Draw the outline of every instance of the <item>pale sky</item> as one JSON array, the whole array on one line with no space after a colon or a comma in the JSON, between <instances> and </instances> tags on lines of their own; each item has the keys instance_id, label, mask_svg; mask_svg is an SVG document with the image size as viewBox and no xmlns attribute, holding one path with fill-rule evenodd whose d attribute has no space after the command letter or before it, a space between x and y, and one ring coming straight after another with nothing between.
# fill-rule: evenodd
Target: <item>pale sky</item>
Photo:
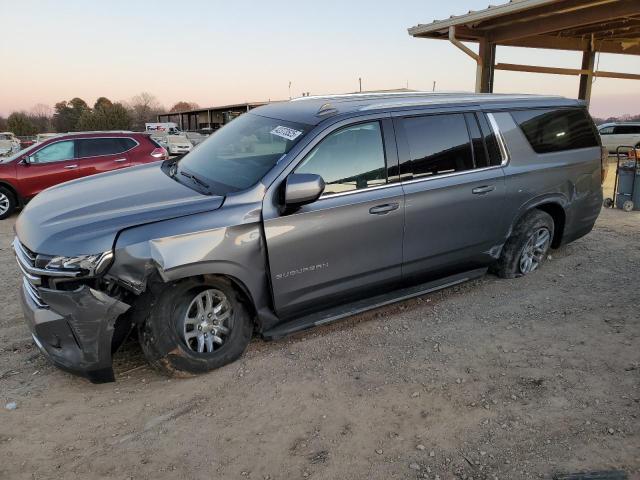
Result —
<instances>
[{"instance_id":1,"label":"pale sky","mask_svg":"<svg viewBox=\"0 0 640 480\"><path fill-rule=\"evenodd\" d=\"M180 100L195 102L204 107L249 101L287 99L291 80L293 95L350 92L358 89L358 77L362 77L364 90L408 87L430 91L435 80L438 90L473 91L476 69L473 61L446 41L415 39L407 34L407 27L486 7L490 0L396 0L392 2L330 0L289 2L249 0L153 1L0 0L2 27L0 83L0 116L15 110L29 110L37 103L50 105L79 96L92 105L100 95L115 101L126 100L144 90L154 95L167 107ZM640 80L597 79L593 87L592 114L598 116L640 112ZM497 71L494 91L554 94L577 97L578 77ZM580 68L581 53L498 47L497 61L502 62ZM640 74L640 57L602 54L598 63L601 69Z\"/></svg>"}]
</instances>

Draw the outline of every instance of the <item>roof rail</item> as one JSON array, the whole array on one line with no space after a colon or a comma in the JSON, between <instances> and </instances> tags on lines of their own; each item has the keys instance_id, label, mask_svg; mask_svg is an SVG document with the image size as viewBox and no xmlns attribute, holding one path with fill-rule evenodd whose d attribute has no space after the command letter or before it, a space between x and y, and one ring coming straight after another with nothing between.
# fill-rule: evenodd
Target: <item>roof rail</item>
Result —
<instances>
[{"instance_id":1,"label":"roof rail","mask_svg":"<svg viewBox=\"0 0 640 480\"><path fill-rule=\"evenodd\" d=\"M470 93L460 95L452 102L463 102L470 105L502 100L524 100L547 99L552 99L563 98L558 96L548 96L530 95L524 94L520 95L504 94L499 95L487 94L477 94ZM449 103L453 101L449 98L431 98L426 98L404 99L396 101L375 103L362 106L359 110L366 111L387 108L408 107L412 106L435 105Z\"/></svg>"},{"instance_id":2,"label":"roof rail","mask_svg":"<svg viewBox=\"0 0 640 480\"><path fill-rule=\"evenodd\" d=\"M416 91L410 92L376 92L366 93L334 94L309 96L297 97L290 100L292 102L308 100L329 99L340 99L359 98L382 97L411 96L442 95L458 93L463 93L461 92L438 92Z\"/></svg>"}]
</instances>

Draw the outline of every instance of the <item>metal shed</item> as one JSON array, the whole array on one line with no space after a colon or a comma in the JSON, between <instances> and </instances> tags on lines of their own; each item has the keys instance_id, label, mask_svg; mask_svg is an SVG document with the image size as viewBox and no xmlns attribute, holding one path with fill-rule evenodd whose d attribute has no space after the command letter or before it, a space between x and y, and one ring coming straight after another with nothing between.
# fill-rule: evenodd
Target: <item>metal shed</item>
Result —
<instances>
[{"instance_id":1,"label":"metal shed","mask_svg":"<svg viewBox=\"0 0 640 480\"><path fill-rule=\"evenodd\" d=\"M419 24L408 29L410 35L417 38L443 39L451 42L477 61L476 92L492 93L495 70L503 70L580 76L579 98L589 102L593 77L602 77L640 80L640 74L602 71L594 71L595 59L598 52L640 56L640 0L513 0L506 4L495 6L427 24ZM508 46L566 50L583 52L582 67L577 69L515 64L495 63L496 46ZM461 42L479 43L478 54Z\"/></svg>"}]
</instances>

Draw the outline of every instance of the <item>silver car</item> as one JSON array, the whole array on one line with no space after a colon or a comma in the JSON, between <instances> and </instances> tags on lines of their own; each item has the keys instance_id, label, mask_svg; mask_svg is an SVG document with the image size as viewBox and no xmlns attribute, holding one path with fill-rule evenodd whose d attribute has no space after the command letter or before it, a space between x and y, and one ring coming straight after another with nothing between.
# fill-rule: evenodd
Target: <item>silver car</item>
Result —
<instances>
[{"instance_id":1,"label":"silver car","mask_svg":"<svg viewBox=\"0 0 640 480\"><path fill-rule=\"evenodd\" d=\"M555 97L423 93L312 97L264 106L238 117L182 158L79 179L44 191L25 207L16 224L15 252L24 276L21 294L24 316L40 349L58 366L96 382L113 381L112 353L134 329L150 364L168 375L203 373L232 362L242 354L254 334L272 340L363 311L451 286L492 272L506 279L532 274L544 263L548 251L590 233L602 205L602 153L596 129L582 102Z\"/></svg>"}]
</instances>

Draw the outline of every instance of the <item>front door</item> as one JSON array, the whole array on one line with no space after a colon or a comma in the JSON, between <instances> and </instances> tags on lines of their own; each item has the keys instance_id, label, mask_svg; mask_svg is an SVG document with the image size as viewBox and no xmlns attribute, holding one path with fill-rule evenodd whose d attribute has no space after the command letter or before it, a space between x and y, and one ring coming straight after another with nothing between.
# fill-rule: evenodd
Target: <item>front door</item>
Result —
<instances>
[{"instance_id":1,"label":"front door","mask_svg":"<svg viewBox=\"0 0 640 480\"><path fill-rule=\"evenodd\" d=\"M320 310L334 304L352 301L362 296L372 295L378 290L400 280L401 274L404 197L400 183L391 183L388 165L397 161L394 153L393 137L388 135L387 152L383 140L382 122L376 120L338 128L325 136L294 169L294 173L314 173L323 177L327 187L320 199L293 212L265 214L264 224L272 286L276 311L282 318L304 311ZM392 124L387 120L384 125L390 130Z\"/></svg>"},{"instance_id":2,"label":"front door","mask_svg":"<svg viewBox=\"0 0 640 480\"><path fill-rule=\"evenodd\" d=\"M51 143L31 154L27 162L20 162L17 166L17 174L21 190L26 198L30 198L48 187L78 178L78 162L75 158L75 147L73 139Z\"/></svg>"},{"instance_id":3,"label":"front door","mask_svg":"<svg viewBox=\"0 0 640 480\"><path fill-rule=\"evenodd\" d=\"M406 202L405 232L403 246L403 278L407 280L429 280L484 266L492 261L505 230L502 204L505 192L505 184L499 151L492 154L493 143L488 147L481 129L490 130L485 117L471 113L455 113L400 118L396 119L400 156L400 166Z\"/></svg>"}]
</instances>

